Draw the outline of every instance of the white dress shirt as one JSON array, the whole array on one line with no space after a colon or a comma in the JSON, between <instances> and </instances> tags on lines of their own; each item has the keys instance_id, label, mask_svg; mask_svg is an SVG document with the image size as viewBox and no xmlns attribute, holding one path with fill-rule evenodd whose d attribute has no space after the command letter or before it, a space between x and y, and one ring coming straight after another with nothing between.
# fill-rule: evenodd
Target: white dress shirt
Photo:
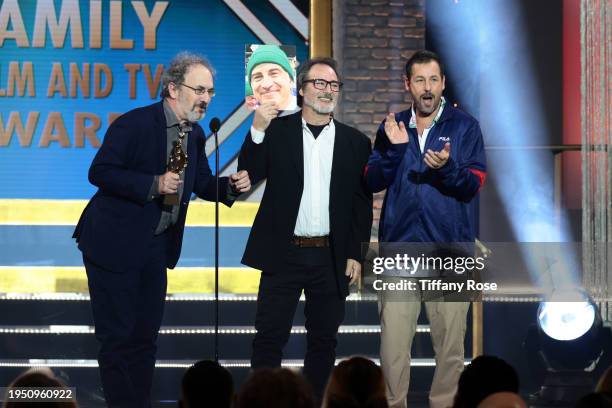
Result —
<instances>
[{"instance_id":1,"label":"white dress shirt","mask_svg":"<svg viewBox=\"0 0 612 408\"><path fill-rule=\"evenodd\" d=\"M304 169L304 184L294 235L299 236L322 236L329 235L330 230L329 215L329 201L331 174L335 136L335 127L333 119L324 127L316 140L302 117L302 126ZM265 134L251 126L251 138L254 143L259 144L263 142Z\"/></svg>"}]
</instances>

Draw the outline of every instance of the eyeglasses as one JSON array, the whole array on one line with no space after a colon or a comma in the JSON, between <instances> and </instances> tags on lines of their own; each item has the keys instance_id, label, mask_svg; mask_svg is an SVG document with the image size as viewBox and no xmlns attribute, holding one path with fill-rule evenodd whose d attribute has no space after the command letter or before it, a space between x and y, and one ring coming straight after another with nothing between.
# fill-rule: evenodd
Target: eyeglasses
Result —
<instances>
[{"instance_id":1,"label":"eyeglasses","mask_svg":"<svg viewBox=\"0 0 612 408\"><path fill-rule=\"evenodd\" d=\"M215 89L213 88L204 88L202 87L194 88L190 86L183 83L180 83L180 85L184 86L194 91L195 94L200 96L201 95L205 95L203 94L208 93L209 97L211 97L211 98L215 96Z\"/></svg>"},{"instance_id":2,"label":"eyeglasses","mask_svg":"<svg viewBox=\"0 0 612 408\"><path fill-rule=\"evenodd\" d=\"M329 84L331 91L335 92L339 92L343 85L343 83L338 81L328 81L324 79L312 79L308 80L304 80L303 83L312 83L315 88L319 90L325 90Z\"/></svg>"}]
</instances>

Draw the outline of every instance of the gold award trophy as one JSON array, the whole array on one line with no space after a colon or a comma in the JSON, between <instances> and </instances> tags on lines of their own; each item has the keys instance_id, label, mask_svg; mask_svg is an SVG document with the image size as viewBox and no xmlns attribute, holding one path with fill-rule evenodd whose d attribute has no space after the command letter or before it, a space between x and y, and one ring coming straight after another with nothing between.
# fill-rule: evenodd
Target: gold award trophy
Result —
<instances>
[{"instance_id":1,"label":"gold award trophy","mask_svg":"<svg viewBox=\"0 0 612 408\"><path fill-rule=\"evenodd\" d=\"M188 163L188 157L183 149L182 144L185 134L183 131L179 131L179 140L174 141L167 168L168 171L178 174L182 174ZM178 191L177 193L164 195L163 204L168 205L174 206L179 204L179 196Z\"/></svg>"}]
</instances>

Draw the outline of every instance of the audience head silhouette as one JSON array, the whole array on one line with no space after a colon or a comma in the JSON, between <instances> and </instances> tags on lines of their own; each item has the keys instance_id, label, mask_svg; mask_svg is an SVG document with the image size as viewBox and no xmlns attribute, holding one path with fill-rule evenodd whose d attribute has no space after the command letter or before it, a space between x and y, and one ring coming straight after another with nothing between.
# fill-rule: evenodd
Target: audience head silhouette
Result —
<instances>
[{"instance_id":1,"label":"audience head silhouette","mask_svg":"<svg viewBox=\"0 0 612 408\"><path fill-rule=\"evenodd\" d=\"M194 408L209 407L228 408L231 406L233 398L233 380L229 371L216 362L212 361L199 361L189 368L185 373L182 380L181 391L181 399L178 405L182 408Z\"/></svg>"},{"instance_id":2,"label":"audience head silhouette","mask_svg":"<svg viewBox=\"0 0 612 408\"><path fill-rule=\"evenodd\" d=\"M254 371L241 388L237 398L235 408L283 408L287 407L298 408L314 408L315 404L312 390L304 378L299 374L285 368L263 368Z\"/></svg>"},{"instance_id":3,"label":"audience head silhouette","mask_svg":"<svg viewBox=\"0 0 612 408\"><path fill-rule=\"evenodd\" d=\"M333 369L323 400L323 408L386 408L388 405L386 401L384 379L382 371L375 363L366 358L356 356L341 362Z\"/></svg>"},{"instance_id":4,"label":"audience head silhouette","mask_svg":"<svg viewBox=\"0 0 612 408\"><path fill-rule=\"evenodd\" d=\"M490 395L478 404L477 408L528 408L525 402L518 394L509 392L498 392Z\"/></svg>"},{"instance_id":5,"label":"audience head silhouette","mask_svg":"<svg viewBox=\"0 0 612 408\"><path fill-rule=\"evenodd\" d=\"M461 375L458 382L458 388L453 407L456 408L471 408L475 407L488 396L495 393L502 392L518 393L519 387L518 377L515 369L503 360L493 356L479 356L472 361L464 370Z\"/></svg>"}]
</instances>

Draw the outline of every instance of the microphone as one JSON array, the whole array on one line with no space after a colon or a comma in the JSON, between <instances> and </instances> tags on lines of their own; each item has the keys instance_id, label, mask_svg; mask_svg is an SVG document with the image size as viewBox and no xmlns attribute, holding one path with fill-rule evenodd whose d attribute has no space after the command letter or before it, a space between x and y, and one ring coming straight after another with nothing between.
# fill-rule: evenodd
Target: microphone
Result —
<instances>
[{"instance_id":1,"label":"microphone","mask_svg":"<svg viewBox=\"0 0 612 408\"><path fill-rule=\"evenodd\" d=\"M221 126L221 122L219 118L218 117L214 117L210 122L209 125L209 130L210 128L211 132L216 133L218 132Z\"/></svg>"}]
</instances>

